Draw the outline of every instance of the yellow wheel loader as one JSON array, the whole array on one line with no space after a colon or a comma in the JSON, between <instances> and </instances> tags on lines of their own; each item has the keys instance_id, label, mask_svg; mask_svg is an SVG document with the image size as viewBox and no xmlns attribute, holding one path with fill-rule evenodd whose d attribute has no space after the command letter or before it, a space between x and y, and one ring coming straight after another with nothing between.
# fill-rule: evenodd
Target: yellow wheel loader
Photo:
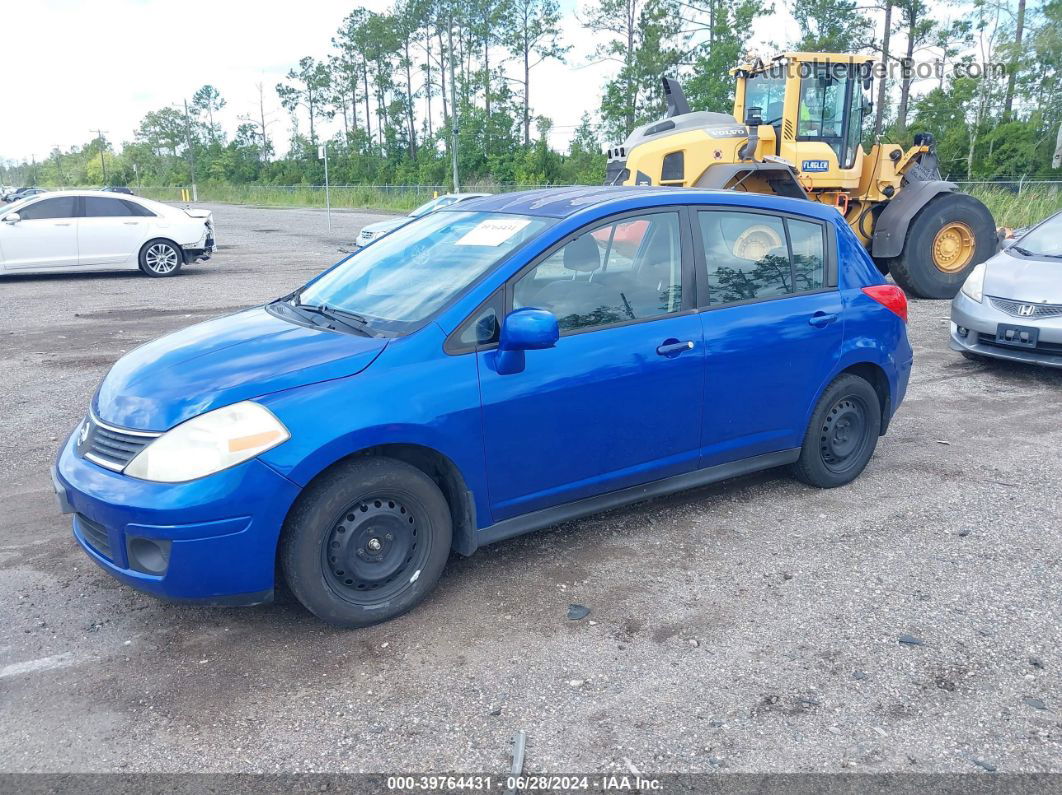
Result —
<instances>
[{"instance_id":1,"label":"yellow wheel loader","mask_svg":"<svg viewBox=\"0 0 1062 795\"><path fill-rule=\"evenodd\" d=\"M787 52L766 62L758 60L732 70L736 83L734 114L690 110L679 83L664 77L667 112L665 119L635 129L621 146L608 148L606 184L679 186L729 189L798 197L836 206L884 273L891 273L897 284L916 297L952 298L972 268L997 251L997 231L990 211L978 199L958 191L956 184L941 180L932 135L916 134L912 148L878 142L866 153L861 143L864 120L873 107L867 95L874 85L874 55Z\"/></svg>"}]
</instances>

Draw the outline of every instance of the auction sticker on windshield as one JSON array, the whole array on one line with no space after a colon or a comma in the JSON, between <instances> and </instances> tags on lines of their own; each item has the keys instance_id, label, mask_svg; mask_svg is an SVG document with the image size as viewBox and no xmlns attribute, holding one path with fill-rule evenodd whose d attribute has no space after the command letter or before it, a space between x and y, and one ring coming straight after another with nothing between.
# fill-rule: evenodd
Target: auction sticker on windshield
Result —
<instances>
[{"instance_id":1,"label":"auction sticker on windshield","mask_svg":"<svg viewBox=\"0 0 1062 795\"><path fill-rule=\"evenodd\" d=\"M530 219L514 219L510 220L494 219L482 221L457 241L455 245L474 246L499 246L524 228L530 223Z\"/></svg>"}]
</instances>

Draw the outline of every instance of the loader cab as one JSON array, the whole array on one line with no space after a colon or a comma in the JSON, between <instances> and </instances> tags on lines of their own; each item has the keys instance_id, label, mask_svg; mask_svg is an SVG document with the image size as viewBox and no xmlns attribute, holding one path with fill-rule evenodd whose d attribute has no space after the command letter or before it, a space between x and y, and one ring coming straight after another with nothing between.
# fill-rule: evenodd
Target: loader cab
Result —
<instances>
[{"instance_id":1,"label":"loader cab","mask_svg":"<svg viewBox=\"0 0 1062 795\"><path fill-rule=\"evenodd\" d=\"M775 132L774 151L763 153L776 155L794 164L807 188L853 189L858 187L864 155L861 144L863 121L871 106L866 93L871 85L872 56L837 56L837 60L822 54L787 53L784 57L736 70L735 117L746 122L755 120L757 107L763 124L772 126Z\"/></svg>"}]
</instances>

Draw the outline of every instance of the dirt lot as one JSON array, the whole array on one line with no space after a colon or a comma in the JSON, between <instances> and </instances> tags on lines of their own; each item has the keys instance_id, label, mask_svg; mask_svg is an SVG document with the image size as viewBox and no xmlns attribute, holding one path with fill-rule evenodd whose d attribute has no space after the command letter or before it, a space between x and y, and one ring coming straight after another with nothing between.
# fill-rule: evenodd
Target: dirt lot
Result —
<instances>
[{"instance_id":1,"label":"dirt lot","mask_svg":"<svg viewBox=\"0 0 1062 795\"><path fill-rule=\"evenodd\" d=\"M339 632L317 622L289 599L261 608L202 608L165 604L116 584L80 552L54 502L47 470L61 440L84 414L90 394L111 363L140 341L284 293L333 261L362 225L380 216L336 213L330 238L321 212L220 206L214 208L222 251L175 279L152 280L135 274L0 279L3 425L0 496L0 771L506 771L508 739L517 728L528 732L528 772L654 771L1062 771L1062 497L1062 372L966 361L946 348L946 302L915 302L909 327L917 363L908 397L865 474L849 488L814 491L772 471L541 532L453 561L429 602L400 620L363 631ZM591 607L588 619L568 621L570 602Z\"/></svg>"}]
</instances>

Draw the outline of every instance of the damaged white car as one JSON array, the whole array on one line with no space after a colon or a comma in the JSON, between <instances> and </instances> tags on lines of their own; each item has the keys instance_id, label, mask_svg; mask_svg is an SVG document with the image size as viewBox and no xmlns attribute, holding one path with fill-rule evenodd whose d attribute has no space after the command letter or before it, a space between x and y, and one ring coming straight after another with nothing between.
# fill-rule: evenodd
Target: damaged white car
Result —
<instances>
[{"instance_id":1,"label":"damaged white car","mask_svg":"<svg viewBox=\"0 0 1062 795\"><path fill-rule=\"evenodd\" d=\"M216 249L212 212L205 210L179 208L135 196L98 191L63 191L40 194L0 209L0 274L78 272L137 268L151 277L174 276L185 264L208 259Z\"/></svg>"}]
</instances>

